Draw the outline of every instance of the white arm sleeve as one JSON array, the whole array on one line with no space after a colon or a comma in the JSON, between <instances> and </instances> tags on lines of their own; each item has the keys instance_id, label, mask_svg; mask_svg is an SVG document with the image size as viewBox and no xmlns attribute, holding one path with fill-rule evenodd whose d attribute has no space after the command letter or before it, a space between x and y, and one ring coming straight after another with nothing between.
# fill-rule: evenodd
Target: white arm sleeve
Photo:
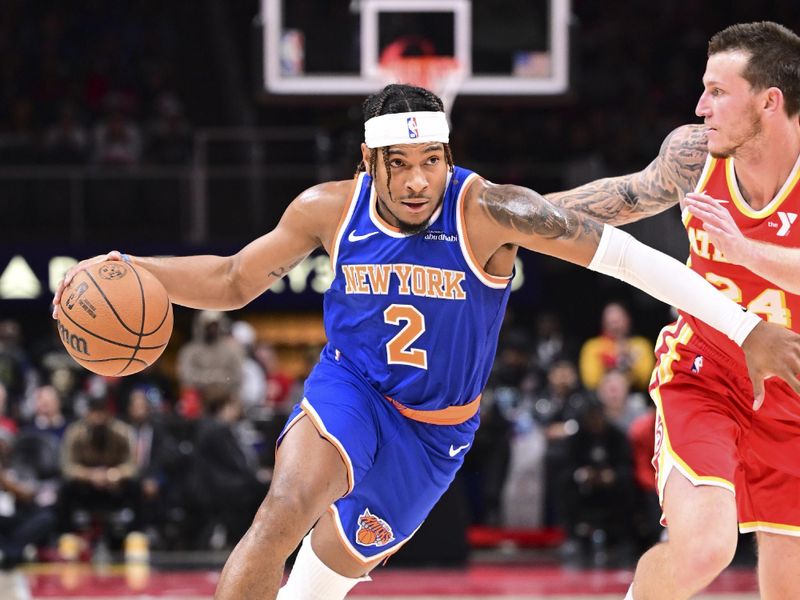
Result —
<instances>
[{"instance_id":1,"label":"white arm sleeve","mask_svg":"<svg viewBox=\"0 0 800 600\"><path fill-rule=\"evenodd\" d=\"M619 279L636 287L656 298L689 313L722 332L740 346L749 334L761 320L757 315L743 310L739 305L726 297L698 274L676 260L638 241L627 233L606 224L597 251L587 268Z\"/></svg>"}]
</instances>

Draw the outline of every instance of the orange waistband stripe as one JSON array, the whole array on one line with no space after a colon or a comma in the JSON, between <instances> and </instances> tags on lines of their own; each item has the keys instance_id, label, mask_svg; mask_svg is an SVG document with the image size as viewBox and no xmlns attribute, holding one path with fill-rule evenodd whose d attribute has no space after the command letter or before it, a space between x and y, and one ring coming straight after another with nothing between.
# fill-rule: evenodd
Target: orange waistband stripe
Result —
<instances>
[{"instance_id":1,"label":"orange waistband stripe","mask_svg":"<svg viewBox=\"0 0 800 600\"><path fill-rule=\"evenodd\" d=\"M476 398L467 404L459 406L450 406L446 408L437 410L419 410L408 407L387 396L386 397L403 416L412 420L425 423L439 425L457 425L466 422L478 412L480 405L481 395L479 394Z\"/></svg>"}]
</instances>

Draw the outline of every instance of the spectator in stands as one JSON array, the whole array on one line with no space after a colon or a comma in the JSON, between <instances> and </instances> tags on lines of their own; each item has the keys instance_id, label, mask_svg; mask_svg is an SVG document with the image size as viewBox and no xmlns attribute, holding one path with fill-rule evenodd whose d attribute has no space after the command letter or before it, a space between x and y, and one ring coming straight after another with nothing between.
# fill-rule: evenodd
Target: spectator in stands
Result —
<instances>
[{"instance_id":1,"label":"spectator in stands","mask_svg":"<svg viewBox=\"0 0 800 600\"><path fill-rule=\"evenodd\" d=\"M140 522L152 543L158 539L158 526L164 522L166 508L165 501L171 468L177 461L177 448L175 442L162 424L153 417L152 407L145 388L135 388L130 394L127 403L126 419L132 430L134 459L137 471L141 497L141 513Z\"/></svg>"},{"instance_id":2,"label":"spectator in stands","mask_svg":"<svg viewBox=\"0 0 800 600\"><path fill-rule=\"evenodd\" d=\"M33 106L29 99L24 97L17 97L12 103L9 122L4 123L5 127L0 126L0 163L7 164L25 165L35 163L38 158L37 154L36 133L34 129Z\"/></svg>"},{"instance_id":3,"label":"spectator in stands","mask_svg":"<svg viewBox=\"0 0 800 600\"><path fill-rule=\"evenodd\" d=\"M4 385L7 394L6 403L7 416L13 419L18 419L20 415L20 405L25 391L29 366L27 357L21 345L22 332L19 323L13 320L1 320L0 325L0 384Z\"/></svg>"},{"instance_id":4,"label":"spectator in stands","mask_svg":"<svg viewBox=\"0 0 800 600\"><path fill-rule=\"evenodd\" d=\"M566 559L581 561L589 557L596 566L604 566L610 561L609 550L613 546L625 561L632 558L631 534L629 521L633 505L633 490L630 449L626 435L617 429L607 418L602 407L597 404L589 404L582 414L577 432L568 438L565 465L561 480L559 497L567 539L563 549Z\"/></svg>"},{"instance_id":5,"label":"spectator in stands","mask_svg":"<svg viewBox=\"0 0 800 600\"><path fill-rule=\"evenodd\" d=\"M140 163L142 152L142 144L141 133L138 126L133 122L125 118L124 114L119 110L114 110L94 128L94 163L102 165L132 166Z\"/></svg>"},{"instance_id":6,"label":"spectator in stands","mask_svg":"<svg viewBox=\"0 0 800 600\"><path fill-rule=\"evenodd\" d=\"M264 372L266 380L266 405L272 414L279 418L288 416L292 406L292 392L296 384L295 379L281 368L277 352L270 342L262 341L256 344L254 355Z\"/></svg>"},{"instance_id":7,"label":"spectator in stands","mask_svg":"<svg viewBox=\"0 0 800 600\"><path fill-rule=\"evenodd\" d=\"M559 359L553 363L547 373L547 385L537 397L534 407L534 417L544 430L546 440L545 459L545 524L552 526L557 524L558 481L565 467L568 442L568 438L578 431L578 421L588 402L587 395L580 385L576 365L569 360Z\"/></svg>"},{"instance_id":8,"label":"spectator in stands","mask_svg":"<svg viewBox=\"0 0 800 600\"><path fill-rule=\"evenodd\" d=\"M643 395L638 393L631 393L629 380L623 372L617 369L611 369L603 374L595 393L604 409L607 418L621 431L626 434L634 420L647 411L648 405Z\"/></svg>"},{"instance_id":9,"label":"spectator in stands","mask_svg":"<svg viewBox=\"0 0 800 600\"><path fill-rule=\"evenodd\" d=\"M544 379L551 366L556 362L562 359L577 360L578 349L576 343L564 333L560 318L556 313L547 311L537 315L535 323L535 334L533 340L533 359L540 377Z\"/></svg>"},{"instance_id":10,"label":"spectator in stands","mask_svg":"<svg viewBox=\"0 0 800 600\"><path fill-rule=\"evenodd\" d=\"M88 132L78 118L76 107L70 104L66 104L61 109L58 121L48 128L45 133L43 142L44 150L44 155L48 162L58 165L82 164L86 162L90 149Z\"/></svg>"},{"instance_id":11,"label":"spectator in stands","mask_svg":"<svg viewBox=\"0 0 800 600\"><path fill-rule=\"evenodd\" d=\"M43 498L41 488L36 480L19 471L14 465L14 435L6 430L0 428L0 568L6 569L15 566L23 560L27 546L42 544L55 529L56 519L51 507L39 503Z\"/></svg>"},{"instance_id":12,"label":"spectator in stands","mask_svg":"<svg viewBox=\"0 0 800 600\"><path fill-rule=\"evenodd\" d=\"M224 530L223 538L211 545L223 545L228 541L238 540L247 529L268 488L268 474L260 470L252 454L245 451L236 436L235 427L242 415L241 403L228 386L213 386L206 389L204 396L205 416L199 424L195 449L195 478L197 494L196 500L200 503L209 525L221 525Z\"/></svg>"},{"instance_id":13,"label":"spectator in stands","mask_svg":"<svg viewBox=\"0 0 800 600\"><path fill-rule=\"evenodd\" d=\"M233 342L237 344L243 357L241 386L238 392L245 414L253 418L258 418L266 413L267 389L267 375L263 366L257 359L255 354L256 334L255 329L245 321L236 321L231 328L231 337Z\"/></svg>"},{"instance_id":14,"label":"spectator in stands","mask_svg":"<svg viewBox=\"0 0 800 600\"><path fill-rule=\"evenodd\" d=\"M147 133L148 140L146 153L148 160L156 164L175 165L186 164L192 158L192 151L191 128L184 114L183 106L176 96L170 93L162 93L158 98L156 104L157 115L148 128Z\"/></svg>"},{"instance_id":15,"label":"spectator in stands","mask_svg":"<svg viewBox=\"0 0 800 600\"><path fill-rule=\"evenodd\" d=\"M199 394L209 387L224 388L231 394L238 393L242 383L243 361L242 351L228 338L228 320L218 311L199 311L195 317L192 340L179 350L177 368L181 391L181 396Z\"/></svg>"},{"instance_id":16,"label":"spectator in stands","mask_svg":"<svg viewBox=\"0 0 800 600\"><path fill-rule=\"evenodd\" d=\"M497 526L503 523L502 503L512 457L512 444L515 420L519 420L520 431L524 431L525 406L524 395L535 387L535 378L530 370L530 340L521 330L507 329L500 341L496 359L482 399L481 425L465 458L462 470L463 479L466 484L474 523ZM527 466L520 465L517 461L515 475L519 475L519 469L526 470Z\"/></svg>"},{"instance_id":17,"label":"spectator in stands","mask_svg":"<svg viewBox=\"0 0 800 600\"><path fill-rule=\"evenodd\" d=\"M113 518L120 528L135 528L140 498L132 431L128 425L112 417L107 406L107 398L93 397L89 399L88 411L85 417L69 426L65 434L62 449L62 470L64 478L60 504L60 523L63 531L73 530L75 524L86 524L94 513L107 522Z\"/></svg>"},{"instance_id":18,"label":"spectator in stands","mask_svg":"<svg viewBox=\"0 0 800 600\"><path fill-rule=\"evenodd\" d=\"M0 381L0 430L4 430L11 434L16 434L18 427L16 420L7 416L7 403L8 397L6 388L4 384Z\"/></svg>"},{"instance_id":19,"label":"spectator in stands","mask_svg":"<svg viewBox=\"0 0 800 600\"><path fill-rule=\"evenodd\" d=\"M33 396L33 415L25 429L33 431L51 437L60 444L67 427L67 421L61 411L61 398L59 393L53 385L44 385L35 389Z\"/></svg>"},{"instance_id":20,"label":"spectator in stands","mask_svg":"<svg viewBox=\"0 0 800 600\"><path fill-rule=\"evenodd\" d=\"M625 373L634 388L641 391L646 390L654 364L653 343L643 337L631 335L631 320L627 309L619 302L611 302L603 308L601 323L601 334L586 341L581 349L579 363L581 379L586 388L592 390L596 389L604 373L612 369L617 369Z\"/></svg>"},{"instance_id":21,"label":"spectator in stands","mask_svg":"<svg viewBox=\"0 0 800 600\"><path fill-rule=\"evenodd\" d=\"M656 409L652 407L635 419L629 428L628 435L632 451L633 469L633 474L635 486L635 509L633 521L637 545L637 554L641 554L658 542L665 531L660 524L661 511L656 484L656 476L652 461L655 439Z\"/></svg>"}]
</instances>

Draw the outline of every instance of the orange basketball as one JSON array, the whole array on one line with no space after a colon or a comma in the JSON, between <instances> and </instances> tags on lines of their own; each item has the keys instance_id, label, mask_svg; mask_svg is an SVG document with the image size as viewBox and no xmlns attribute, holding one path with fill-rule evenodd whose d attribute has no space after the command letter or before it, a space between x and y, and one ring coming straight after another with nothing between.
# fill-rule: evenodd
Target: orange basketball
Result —
<instances>
[{"instance_id":1,"label":"orange basketball","mask_svg":"<svg viewBox=\"0 0 800 600\"><path fill-rule=\"evenodd\" d=\"M161 355L169 340L173 324L172 307L165 288L154 276L141 267L118 261L105 261L78 273L64 290L60 300L57 325L60 337L70 355L82 366L95 373L108 376L129 375L140 371L151 364Z\"/></svg>"},{"instance_id":2,"label":"orange basketball","mask_svg":"<svg viewBox=\"0 0 800 600\"><path fill-rule=\"evenodd\" d=\"M365 528L360 528L357 533L357 540L360 544L365 545L369 545L374 544L376 540L376 536L375 532Z\"/></svg>"}]
</instances>

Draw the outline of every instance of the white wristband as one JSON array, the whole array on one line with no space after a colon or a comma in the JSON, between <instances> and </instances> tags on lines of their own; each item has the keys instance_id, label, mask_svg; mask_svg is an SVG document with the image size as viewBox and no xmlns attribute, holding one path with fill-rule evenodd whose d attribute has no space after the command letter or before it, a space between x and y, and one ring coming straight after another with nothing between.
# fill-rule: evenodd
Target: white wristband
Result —
<instances>
[{"instance_id":1,"label":"white wristband","mask_svg":"<svg viewBox=\"0 0 800 600\"><path fill-rule=\"evenodd\" d=\"M698 274L676 260L638 241L627 233L605 224L598 248L588 268L595 271L620 279L642 290L656 298L689 313L722 332L740 346L749 334L761 320L757 315L745 311L737 304L725 296Z\"/></svg>"}]
</instances>

